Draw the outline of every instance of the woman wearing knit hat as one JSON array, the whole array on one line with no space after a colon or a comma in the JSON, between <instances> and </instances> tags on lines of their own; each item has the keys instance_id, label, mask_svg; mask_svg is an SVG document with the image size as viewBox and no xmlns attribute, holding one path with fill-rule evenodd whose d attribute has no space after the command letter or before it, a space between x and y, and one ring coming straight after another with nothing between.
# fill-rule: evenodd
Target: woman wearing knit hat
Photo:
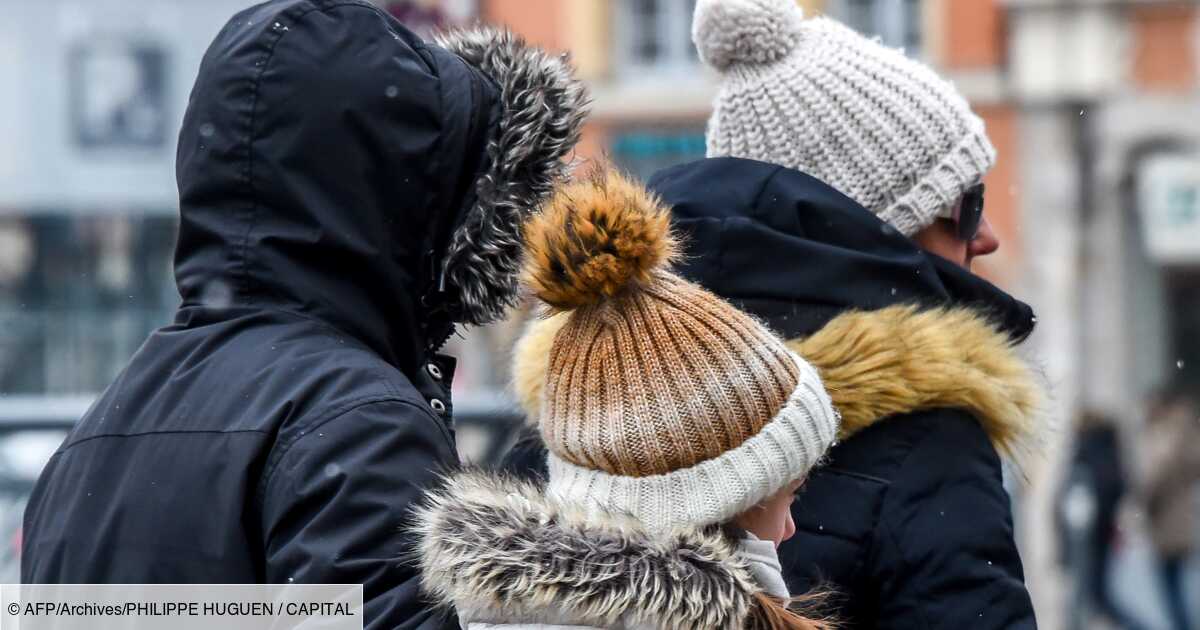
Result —
<instances>
[{"instance_id":1,"label":"woman wearing knit hat","mask_svg":"<svg viewBox=\"0 0 1200 630\"><path fill-rule=\"evenodd\" d=\"M540 387L540 431L549 449L546 489L476 472L454 475L419 516L420 558L425 586L442 602L454 606L466 628L551 626L672 629L820 628L824 625L789 611L775 545L793 535L789 507L796 488L832 444L839 422L815 369L752 318L668 270L675 249L666 208L644 190L611 171L558 191L542 214L526 225L530 286L557 316Z\"/></svg>"},{"instance_id":2,"label":"woman wearing knit hat","mask_svg":"<svg viewBox=\"0 0 1200 630\"><path fill-rule=\"evenodd\" d=\"M828 463L811 476L793 509L798 534L778 549L788 584L797 593L824 583L845 597L835 615L850 628L1034 628L1035 619L1014 539L1009 498L1002 484L1001 458L1032 453L1038 443L1041 390L1036 376L1012 349L1033 331L1033 310L969 271L971 259L995 250L997 243L983 217L982 179L996 158L981 121L957 92L930 69L827 18L805 18L793 0L698 0L692 33L700 56L723 77L708 131L708 159L667 169L648 183L672 209L674 224L690 246L678 270L687 277L764 321L817 368L842 418L841 438ZM544 356L554 320L533 331L520 350L526 357ZM509 470L532 470L538 446L525 439L509 458ZM536 397L536 361L530 358L528 373L517 373L517 388L526 400Z\"/></svg>"},{"instance_id":3,"label":"woman wearing knit hat","mask_svg":"<svg viewBox=\"0 0 1200 630\"><path fill-rule=\"evenodd\" d=\"M675 208L682 230L716 236L723 266L720 276L694 268L691 276L762 317L805 349L835 390L837 369L816 346L825 332L843 326L858 344L834 344L845 367L869 367L870 385L834 399L846 417L844 442L831 453L831 463L794 507L800 533L781 551L793 588L827 580L853 604L841 610L851 628L1033 628L1036 623L1013 538L1010 501L1003 487L999 453L1028 452L1037 435L1038 386L1011 348L1029 334L1035 321L1031 309L969 271L973 257L990 254L999 245L984 216L982 179L997 159L982 122L952 85L925 66L828 18L806 18L792 0L699 0L692 33L702 59L723 77L707 132L709 157L739 158L686 165L660 173L652 183ZM709 232L713 217L721 217L729 229Z\"/></svg>"}]
</instances>

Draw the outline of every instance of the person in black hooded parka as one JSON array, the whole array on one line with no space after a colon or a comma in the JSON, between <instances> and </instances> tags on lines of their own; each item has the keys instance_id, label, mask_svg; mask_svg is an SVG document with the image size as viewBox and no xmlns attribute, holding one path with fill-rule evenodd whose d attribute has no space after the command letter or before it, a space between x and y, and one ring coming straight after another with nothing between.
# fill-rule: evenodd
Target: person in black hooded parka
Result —
<instances>
[{"instance_id":1,"label":"person in black hooded parka","mask_svg":"<svg viewBox=\"0 0 1200 630\"><path fill-rule=\"evenodd\" d=\"M834 613L845 628L1034 628L1036 622L1014 538L1010 501L1002 479L1002 454L1018 462L1038 445L1041 388L1034 372L1013 349L1033 331L1032 309L969 271L973 258L994 252L999 242L983 215L982 179L997 158L981 121L952 87L924 66L827 18L805 18L792 0L698 0L693 28L694 41L704 61L724 75L707 131L708 159L665 169L648 182L669 207L685 248L680 273L763 320L789 340L792 348L816 367L841 416L840 442L806 483L792 509L798 533L778 550L791 593L830 588ZM546 349L560 319L535 321L518 345L514 374L516 391L532 417L538 415ZM535 435L519 441L505 465L527 475L540 473L546 462Z\"/></svg>"},{"instance_id":2,"label":"person in black hooded parka","mask_svg":"<svg viewBox=\"0 0 1200 630\"><path fill-rule=\"evenodd\" d=\"M419 598L418 580L405 556L412 551L403 533L408 509L437 473L456 464L450 391L454 360L436 353L457 323L479 324L494 319L513 301L521 222L563 174L562 158L577 140L587 98L564 61L528 47L509 33L484 29L447 34L436 44L426 44L381 10L362 0L276 0L240 12L221 30L203 59L182 126L177 159L181 217L175 273L182 301L173 324L154 332L51 458L26 507L21 579L28 583L363 583L367 628L425 627L447 623Z\"/></svg>"}]
</instances>

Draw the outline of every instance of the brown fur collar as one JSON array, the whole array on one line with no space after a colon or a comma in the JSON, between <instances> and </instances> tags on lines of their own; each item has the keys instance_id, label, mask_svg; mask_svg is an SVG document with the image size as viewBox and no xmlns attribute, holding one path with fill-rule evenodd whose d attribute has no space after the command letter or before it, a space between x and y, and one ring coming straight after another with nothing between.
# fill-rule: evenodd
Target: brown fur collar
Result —
<instances>
[{"instance_id":1,"label":"brown fur collar","mask_svg":"<svg viewBox=\"0 0 1200 630\"><path fill-rule=\"evenodd\" d=\"M962 408L976 416L998 450L1014 460L1036 449L1043 392L1031 368L1015 354L1011 341L974 310L959 308L921 310L914 306L894 306L874 311L853 311L841 314L811 336L790 341L789 346L816 367L842 419L841 438L845 438L888 416L926 409ZM564 320L561 314L533 322L515 349L514 388L531 421L536 421L550 344Z\"/></svg>"},{"instance_id":2,"label":"brown fur collar","mask_svg":"<svg viewBox=\"0 0 1200 630\"><path fill-rule=\"evenodd\" d=\"M895 306L876 311L844 313L808 338L790 341L789 346L816 367L842 418L842 436L849 436L885 417L923 409L952 408L968 410L978 419L998 450L1012 457L1031 450L1037 434L1042 389L1029 366L1015 354L1011 341L976 312L964 308L924 310L911 306Z\"/></svg>"},{"instance_id":3,"label":"brown fur collar","mask_svg":"<svg viewBox=\"0 0 1200 630\"><path fill-rule=\"evenodd\" d=\"M476 472L465 472L449 478L444 488L430 492L426 505L417 512L418 552L425 589L444 604L453 605L462 617L474 622L575 624L608 628L634 626L667 629L742 628L754 594L760 590L735 548L719 531L682 530L666 535L651 536L632 518L571 505L547 496L531 484Z\"/></svg>"}]
</instances>

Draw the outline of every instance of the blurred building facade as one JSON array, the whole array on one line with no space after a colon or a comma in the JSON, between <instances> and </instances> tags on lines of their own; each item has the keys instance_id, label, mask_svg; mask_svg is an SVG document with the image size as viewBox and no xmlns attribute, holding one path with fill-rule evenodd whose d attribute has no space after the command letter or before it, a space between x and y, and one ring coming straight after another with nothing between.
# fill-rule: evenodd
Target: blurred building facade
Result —
<instances>
[{"instance_id":1,"label":"blurred building facade","mask_svg":"<svg viewBox=\"0 0 1200 630\"><path fill-rule=\"evenodd\" d=\"M1200 380L1200 336L1185 307L1195 303L1193 272L1200 261L1200 210L1196 185L1199 113L1197 66L1200 61L1200 7L1192 0L798 0L809 13L827 13L935 65L965 93L982 116L1001 158L988 180L987 213L1005 245L982 264L985 275L1038 305L1043 314L1037 343L1060 392L1063 415L1080 405L1099 406L1135 416L1146 392L1177 378ZM585 158L606 156L640 176L703 154L703 128L716 87L714 77L703 69L690 42L690 16L695 0L477 0L482 21L509 25L536 43L571 53L596 96L594 114L578 153Z\"/></svg>"},{"instance_id":2,"label":"blurred building facade","mask_svg":"<svg viewBox=\"0 0 1200 630\"><path fill-rule=\"evenodd\" d=\"M1017 106L1015 169L1023 256L1013 288L1037 306L1041 319L1034 343L1054 392L1052 407L1055 418L1072 419L1083 409L1101 409L1120 419L1127 446L1136 446L1142 434L1148 399L1161 388L1182 383L1197 392L1200 312L1197 289L1200 278L1200 94L1196 71L1200 53L1200 27L1197 2L1061 2L1010 0L1001 7L1006 32L1000 90ZM1051 562L1050 537L1035 535L1044 527L1063 461L1059 457L1042 466L1026 502L1027 557L1041 590L1041 609L1053 614L1063 609ZM1052 453L1068 453L1069 430L1051 440ZM1135 450L1125 460L1134 463L1129 473L1154 463L1137 461ZM1126 532L1126 542L1141 532Z\"/></svg>"}]
</instances>

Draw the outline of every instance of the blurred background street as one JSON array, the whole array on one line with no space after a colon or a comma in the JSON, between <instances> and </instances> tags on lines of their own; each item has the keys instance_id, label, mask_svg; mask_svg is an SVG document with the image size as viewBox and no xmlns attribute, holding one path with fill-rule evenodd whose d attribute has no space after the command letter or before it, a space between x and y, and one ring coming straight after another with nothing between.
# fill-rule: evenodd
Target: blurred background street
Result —
<instances>
[{"instance_id":1,"label":"blurred background street","mask_svg":"<svg viewBox=\"0 0 1200 630\"><path fill-rule=\"evenodd\" d=\"M1120 501L1116 533L1103 542L1113 555L1110 582L1115 603L1144 627L1168 628L1149 525L1133 488L1158 465L1143 454L1147 427L1163 388L1194 399L1200 390L1200 2L1172 0L803 0L805 12L829 14L935 66L969 97L999 152L999 164L987 179L987 216L1004 246L978 264L989 279L1035 307L1039 327L1023 351L1041 368L1053 394L1045 454L1010 482L1027 579L1043 628L1101 627L1074 576L1092 566L1068 551L1097 514L1097 486L1080 480L1076 419L1091 411L1110 419L1117 449L1099 460L1129 487ZM179 299L171 269L177 213L174 167L176 135L201 56L221 25L251 0L0 0L0 205L0 582L15 582L21 509L37 471L93 396L107 385L152 329L169 322ZM605 156L637 177L705 155L704 128L717 80L702 69L690 38L693 0L376 0L419 33L477 21L507 25L533 42L571 55L594 94L594 112L576 156L584 160ZM509 322L467 332L450 343L460 365L455 382L461 452L474 461L485 461L505 445L515 418L507 394L509 351L525 315L518 312ZM1200 562L1193 555L1183 582L1195 625L1200 623ZM1193 425L1200 425L1200 411L1181 402Z\"/></svg>"}]
</instances>

